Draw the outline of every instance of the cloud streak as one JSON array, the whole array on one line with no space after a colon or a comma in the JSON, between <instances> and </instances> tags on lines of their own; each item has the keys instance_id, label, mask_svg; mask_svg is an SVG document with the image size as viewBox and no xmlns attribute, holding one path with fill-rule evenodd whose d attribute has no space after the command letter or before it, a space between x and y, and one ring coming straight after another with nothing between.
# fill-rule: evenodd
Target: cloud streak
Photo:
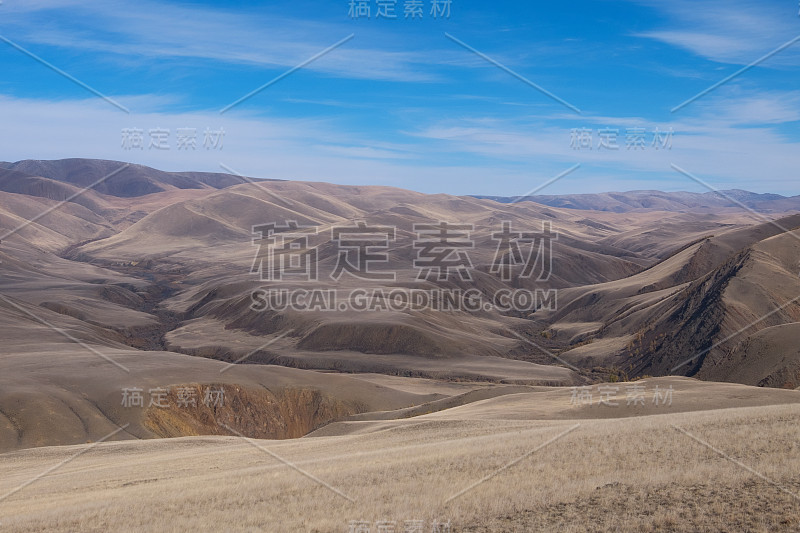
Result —
<instances>
[{"instance_id":1,"label":"cloud streak","mask_svg":"<svg viewBox=\"0 0 800 533\"><path fill-rule=\"evenodd\" d=\"M250 114L220 117L215 111L177 113L158 109L160 98L137 97L138 102L152 111L126 116L104 108L102 101L54 101L0 97L0 113L13 126L0 132L4 152L22 158L48 159L86 157L127 161L169 170L195 170L218 171L220 160L251 176L341 183L394 185L429 192L448 192L458 194L519 194L571 165L582 163L581 175L562 180L546 192L556 194L578 190L600 192L618 186L628 189L692 189L692 183L681 183L669 166L673 162L691 170L719 187L796 194L796 169L800 167L800 144L779 131L788 120L800 120L798 92L784 93L759 93L698 106L697 115L672 121L653 121L640 117L589 115L576 119L529 117L502 119L491 117L464 117L434 121L399 135L396 141L381 140L334 117L296 119ZM619 128L619 150L574 150L570 143L571 129L582 127L598 130L607 127ZM675 131L672 150L625 150L625 129L631 127ZM124 150L121 145L122 128L141 128L146 136L149 128L170 129L170 150ZM196 128L199 142L196 151L176 150L175 139L178 128ZM222 150L207 150L202 147L202 133L206 128L226 130Z\"/></svg>"},{"instance_id":2,"label":"cloud streak","mask_svg":"<svg viewBox=\"0 0 800 533\"><path fill-rule=\"evenodd\" d=\"M352 31L352 26L342 23L327 23L306 19L272 15L241 14L234 11L175 5L145 1L131 3L110 0L102 2L35 2L28 6L12 1L9 6L4 6L4 25L13 29L14 36L27 43L123 56L130 60L137 57L143 59L206 60L271 68L291 68ZM431 61L432 54L391 50L391 40L382 38L382 48L368 46L377 40L371 32L361 30L352 45L312 64L306 69L327 75L346 78L414 82L432 81L440 78L430 67L439 61ZM439 57L453 56L448 51Z\"/></svg>"},{"instance_id":3,"label":"cloud streak","mask_svg":"<svg viewBox=\"0 0 800 533\"><path fill-rule=\"evenodd\" d=\"M747 64L784 42L800 34L800 27L797 23L797 5L790 2L756 2L745 0L711 0L700 2L689 0L673 0L669 2L660 2L653 0L633 0L637 3L651 7L667 15L674 27L638 32L633 35L663 42L683 49L710 60L722 63L737 64ZM800 50L794 49L770 59L764 66L772 67L800 66Z\"/></svg>"}]
</instances>

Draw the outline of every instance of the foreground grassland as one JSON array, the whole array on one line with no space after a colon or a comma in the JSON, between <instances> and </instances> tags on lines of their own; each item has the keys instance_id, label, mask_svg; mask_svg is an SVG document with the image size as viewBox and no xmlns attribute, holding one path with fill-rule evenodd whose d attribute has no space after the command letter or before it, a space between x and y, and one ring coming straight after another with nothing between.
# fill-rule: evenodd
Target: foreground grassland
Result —
<instances>
[{"instance_id":1,"label":"foreground grassland","mask_svg":"<svg viewBox=\"0 0 800 533\"><path fill-rule=\"evenodd\" d=\"M657 412L651 408L633 417L623 395L615 418L586 416L593 411L575 409L576 418L541 419L542 409L555 409L553 399L537 404L537 393L509 395L412 418L395 420L367 420L335 424L315 436L285 441L252 441L234 437L194 437L162 440L109 442L93 446L48 447L0 454L0 530L14 532L55 531L348 531L352 520L365 520L375 532L379 520L393 521L400 532L409 520L423 520L427 532L435 521L450 522L453 531L798 531L800 524L800 405L780 400L781 405L737 407L735 395L721 402L713 384L703 384L707 410ZM5 495L67 459L66 463L9 496ZM682 381L675 382L678 395Z\"/></svg>"}]
</instances>

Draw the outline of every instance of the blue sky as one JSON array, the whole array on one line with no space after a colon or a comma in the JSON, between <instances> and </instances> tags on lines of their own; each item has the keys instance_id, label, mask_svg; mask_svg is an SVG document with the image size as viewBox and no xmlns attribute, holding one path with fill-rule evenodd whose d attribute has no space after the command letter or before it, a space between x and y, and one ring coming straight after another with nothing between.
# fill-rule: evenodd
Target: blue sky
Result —
<instances>
[{"instance_id":1,"label":"blue sky","mask_svg":"<svg viewBox=\"0 0 800 533\"><path fill-rule=\"evenodd\" d=\"M268 2L200 2L4 0L0 7L0 117L0 160L88 157L130 161L169 170L237 171L251 176L358 184L392 185L427 192L510 195L524 194L579 164L579 168L538 192L556 194L646 189L707 191L701 184L673 170L674 164L714 187L800 195L800 42L794 43L680 109L674 108L800 35L799 5L791 1L578 1L566 3L451 1L449 18L431 16L432 0L422 0L423 18L404 18L407 0L392 1L397 18L376 17L381 1L370 0L370 18L349 16L350 0ZM220 111L261 86L352 35L348 41L225 112ZM179 130L196 138L196 148L178 149ZM123 130L141 130L143 149L131 144ZM204 146L206 132L225 131L220 143ZM162 149L149 145L161 130ZM31 57L32 53L62 73Z\"/></svg>"}]
</instances>

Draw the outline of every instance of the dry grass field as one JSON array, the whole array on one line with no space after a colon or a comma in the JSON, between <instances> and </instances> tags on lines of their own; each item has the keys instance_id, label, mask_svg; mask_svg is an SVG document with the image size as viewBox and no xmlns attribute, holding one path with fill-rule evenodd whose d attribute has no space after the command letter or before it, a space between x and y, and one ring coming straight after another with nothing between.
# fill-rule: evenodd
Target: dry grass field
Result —
<instances>
[{"instance_id":1,"label":"dry grass field","mask_svg":"<svg viewBox=\"0 0 800 533\"><path fill-rule=\"evenodd\" d=\"M15 451L0 455L0 520L3 532L55 531L406 531L420 522L426 532L449 522L451 531L796 531L800 526L799 393L670 378L645 381L646 406L626 405L626 384L620 384L620 393L603 398L619 406L602 406L595 392L592 405L575 405L566 388L556 392L545 389L486 400L422 416L398 420L343 422L301 439L274 441L226 437L191 437L165 440L127 441ZM673 404L653 406L650 396L656 385L663 389L673 385Z\"/></svg>"}]
</instances>

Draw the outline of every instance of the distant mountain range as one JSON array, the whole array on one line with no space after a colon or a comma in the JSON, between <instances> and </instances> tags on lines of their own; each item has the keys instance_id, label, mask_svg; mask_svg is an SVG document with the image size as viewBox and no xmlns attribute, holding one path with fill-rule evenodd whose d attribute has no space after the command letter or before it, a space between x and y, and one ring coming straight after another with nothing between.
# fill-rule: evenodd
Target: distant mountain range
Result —
<instances>
[{"instance_id":1,"label":"distant mountain range","mask_svg":"<svg viewBox=\"0 0 800 533\"><path fill-rule=\"evenodd\" d=\"M528 201L559 208L615 212L620 213L643 209L682 212L696 209L739 208L743 206L761 212L784 212L800 209L800 196L787 197L777 194L760 194L738 189L715 192L700 193L684 192L666 192L650 190L588 194L518 196L511 197L472 195L476 198L493 200L502 203L511 203Z\"/></svg>"},{"instance_id":2,"label":"distant mountain range","mask_svg":"<svg viewBox=\"0 0 800 533\"><path fill-rule=\"evenodd\" d=\"M132 198L171 190L206 189L222 189L247 182L245 178L227 173L191 172L167 172L136 164L130 164L118 172L127 163L116 161L73 158L58 160L24 160L16 162L0 162L0 190L61 200L93 184L92 191L105 195L123 198ZM763 194L736 189L717 192L700 193L647 190L585 194L514 196L469 195L473 198L491 200L505 204L520 202L534 202L546 206L569 209L622 213L638 210L655 210L675 212L685 212L700 209L739 208L743 206L764 213L783 213L800 209L800 195L789 197L777 194ZM114 173L110 178L103 180L107 175ZM281 181L271 179L263 181Z\"/></svg>"},{"instance_id":3,"label":"distant mountain range","mask_svg":"<svg viewBox=\"0 0 800 533\"><path fill-rule=\"evenodd\" d=\"M52 183L46 183L41 178L75 187L79 190L93 185L92 190L98 193L123 198L137 197L177 189L220 189L248 182L244 178L226 173L192 172L167 172L140 165L115 161L73 158L58 160L24 160L12 163L8 162L0 162L0 179L0 190L31 195L33 190L40 192L47 189L54 193L57 191L71 193L73 188L65 189Z\"/></svg>"}]
</instances>

